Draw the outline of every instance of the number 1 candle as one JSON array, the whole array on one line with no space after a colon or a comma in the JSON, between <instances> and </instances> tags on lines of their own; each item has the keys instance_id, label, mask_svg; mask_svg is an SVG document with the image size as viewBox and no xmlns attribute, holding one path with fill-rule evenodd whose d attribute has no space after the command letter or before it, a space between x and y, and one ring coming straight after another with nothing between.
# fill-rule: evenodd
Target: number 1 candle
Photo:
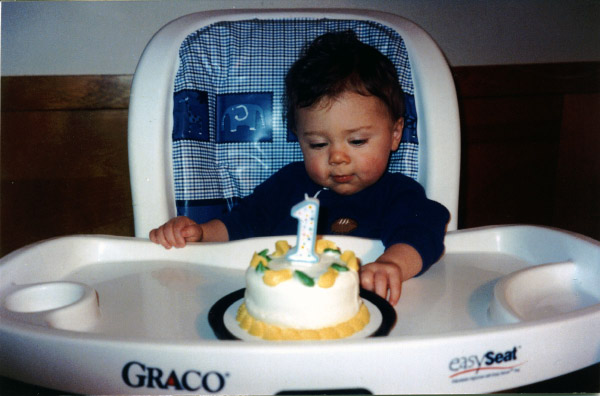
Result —
<instances>
[{"instance_id":1,"label":"number 1 candle","mask_svg":"<svg viewBox=\"0 0 600 396\"><path fill-rule=\"evenodd\" d=\"M305 199L291 208L291 216L298 219L298 226L296 246L287 253L286 258L291 261L313 263L318 261L318 257L315 252L315 248L319 207L320 205L319 201L316 197L312 198L305 194Z\"/></svg>"}]
</instances>

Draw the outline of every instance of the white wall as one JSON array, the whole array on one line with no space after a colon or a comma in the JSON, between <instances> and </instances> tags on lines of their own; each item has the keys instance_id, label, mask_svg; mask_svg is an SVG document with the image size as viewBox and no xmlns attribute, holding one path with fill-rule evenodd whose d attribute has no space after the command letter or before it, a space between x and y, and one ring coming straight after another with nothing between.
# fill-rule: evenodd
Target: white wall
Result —
<instances>
[{"instance_id":1,"label":"white wall","mask_svg":"<svg viewBox=\"0 0 600 396\"><path fill-rule=\"evenodd\" d=\"M226 8L320 7L370 8L399 14L412 20L427 30L438 43L452 66L496 64L541 63L600 60L600 1L594 0L331 0L240 1L226 0L162 0L158 1L42 2L3 2L2 7L2 75L131 74L144 47L154 32L169 21L185 14L202 10Z\"/></svg>"}]
</instances>

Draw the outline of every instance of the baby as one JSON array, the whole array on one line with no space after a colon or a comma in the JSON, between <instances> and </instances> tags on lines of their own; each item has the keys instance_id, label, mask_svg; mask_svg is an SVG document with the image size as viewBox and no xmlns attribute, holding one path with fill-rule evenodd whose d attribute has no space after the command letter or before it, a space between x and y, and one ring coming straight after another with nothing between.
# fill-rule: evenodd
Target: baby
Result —
<instances>
[{"instance_id":1,"label":"baby","mask_svg":"<svg viewBox=\"0 0 600 396\"><path fill-rule=\"evenodd\" d=\"M318 234L344 234L379 239L384 242L385 251L376 261L362 266L360 272L361 286L378 294L394 305L399 301L403 282L422 273L441 257L444 249L443 241L449 213L442 205L427 198L422 187L415 181L401 174L387 172L390 154L399 148L404 122L404 103L395 68L391 61L374 48L359 41L353 31L328 33L317 38L289 70L286 80L287 120L297 137L305 160L285 166L259 186L229 213L201 225L184 216L177 217L150 232L150 239L166 248L185 246L186 242L207 241L224 241L260 236L296 234L298 221L290 215L290 207L304 199L304 193L313 196L319 191L320 208Z\"/></svg>"}]
</instances>

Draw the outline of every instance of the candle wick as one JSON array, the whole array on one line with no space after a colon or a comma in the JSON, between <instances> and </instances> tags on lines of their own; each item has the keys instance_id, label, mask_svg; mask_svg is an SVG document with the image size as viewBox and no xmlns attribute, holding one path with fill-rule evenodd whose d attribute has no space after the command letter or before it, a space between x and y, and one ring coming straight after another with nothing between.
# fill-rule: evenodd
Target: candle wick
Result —
<instances>
[{"instance_id":1,"label":"candle wick","mask_svg":"<svg viewBox=\"0 0 600 396\"><path fill-rule=\"evenodd\" d=\"M322 189L317 192L316 193L314 197L315 198L317 198L320 193L325 190L328 190L328 188L324 188Z\"/></svg>"}]
</instances>

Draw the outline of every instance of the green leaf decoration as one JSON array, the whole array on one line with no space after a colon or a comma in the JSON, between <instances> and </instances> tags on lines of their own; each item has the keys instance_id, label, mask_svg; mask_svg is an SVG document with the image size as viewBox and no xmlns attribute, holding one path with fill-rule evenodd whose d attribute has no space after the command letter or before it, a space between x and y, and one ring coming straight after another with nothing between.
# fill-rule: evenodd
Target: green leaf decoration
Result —
<instances>
[{"instance_id":1,"label":"green leaf decoration","mask_svg":"<svg viewBox=\"0 0 600 396\"><path fill-rule=\"evenodd\" d=\"M268 249L265 249L260 252L257 254L263 257L267 260L267 262L271 261L271 259L268 255Z\"/></svg>"},{"instance_id":2,"label":"green leaf decoration","mask_svg":"<svg viewBox=\"0 0 600 396\"><path fill-rule=\"evenodd\" d=\"M310 287L314 286L315 283L313 279L303 272L301 271L295 270L295 272L294 273L303 284Z\"/></svg>"},{"instance_id":3,"label":"green leaf decoration","mask_svg":"<svg viewBox=\"0 0 600 396\"><path fill-rule=\"evenodd\" d=\"M256 271L259 272L266 272L264 271L271 269L267 266L266 266L261 262L259 262L256 268Z\"/></svg>"},{"instance_id":4,"label":"green leaf decoration","mask_svg":"<svg viewBox=\"0 0 600 396\"><path fill-rule=\"evenodd\" d=\"M338 249L325 248L323 252L325 253L330 252L341 254L341 251Z\"/></svg>"},{"instance_id":5,"label":"green leaf decoration","mask_svg":"<svg viewBox=\"0 0 600 396\"><path fill-rule=\"evenodd\" d=\"M344 272L350 270L345 266L343 266L339 264L335 263L330 266L331 267L337 271L340 272Z\"/></svg>"}]
</instances>

